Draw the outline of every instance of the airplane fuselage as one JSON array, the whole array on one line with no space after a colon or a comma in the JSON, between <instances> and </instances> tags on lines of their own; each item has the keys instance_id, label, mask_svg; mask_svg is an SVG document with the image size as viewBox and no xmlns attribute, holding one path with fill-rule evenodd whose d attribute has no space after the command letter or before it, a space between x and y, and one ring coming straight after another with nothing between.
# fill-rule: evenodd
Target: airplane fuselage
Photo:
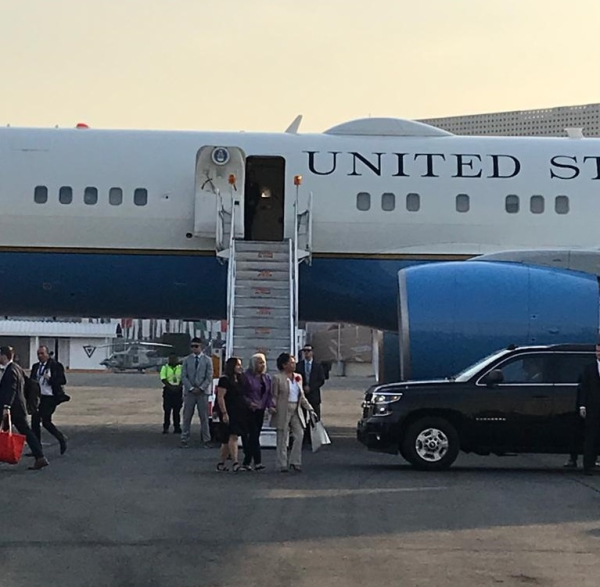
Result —
<instances>
[{"instance_id":1,"label":"airplane fuselage","mask_svg":"<svg viewBox=\"0 0 600 587\"><path fill-rule=\"evenodd\" d=\"M343 320L392 330L396 323L397 270L412 264L469 257L510 249L598 247L595 226L600 209L597 187L600 176L600 140L477 138L449 136L361 136L94 130L90 129L24 129L0 128L0 293L4 315L91 315L225 318L226 269L215 257L215 238L194 231L199 222L211 227L217 220L198 206L199 175L198 158L201 149L219 146L240 151L246 157L284 158L285 172L281 223L284 238L294 234L295 175L303 178L298 193L300 207L307 205L309 192L313 192L312 266L302 265L300 281L300 310L302 320ZM242 179L235 190L243 205L246 192Z\"/></svg>"}]
</instances>

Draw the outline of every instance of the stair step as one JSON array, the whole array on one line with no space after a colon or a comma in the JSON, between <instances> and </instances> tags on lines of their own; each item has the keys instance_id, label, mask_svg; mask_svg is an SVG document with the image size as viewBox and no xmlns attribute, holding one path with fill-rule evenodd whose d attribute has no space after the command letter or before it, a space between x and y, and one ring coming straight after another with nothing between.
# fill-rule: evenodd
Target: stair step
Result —
<instances>
[{"instance_id":1,"label":"stair step","mask_svg":"<svg viewBox=\"0 0 600 587\"><path fill-rule=\"evenodd\" d=\"M236 337L253 337L256 339L263 339L271 337L274 339L282 339L289 340L289 327L284 329L274 327L264 326L255 324L251 326L243 327L237 327L234 321L234 341Z\"/></svg>"},{"instance_id":2,"label":"stair step","mask_svg":"<svg viewBox=\"0 0 600 587\"><path fill-rule=\"evenodd\" d=\"M246 318L255 320L276 319L284 319L289 320L290 311L289 307L275 307L265 306L259 307L239 306L236 301L236 305L234 311L234 318L238 324L237 320L241 318Z\"/></svg>"},{"instance_id":3,"label":"stair step","mask_svg":"<svg viewBox=\"0 0 600 587\"><path fill-rule=\"evenodd\" d=\"M237 242L235 248L236 255L244 253L252 253L256 254L260 253L264 255L272 254L274 255L278 254L289 255L290 250L287 242L282 245L279 243L262 243L252 242L244 243L243 245Z\"/></svg>"},{"instance_id":4,"label":"stair step","mask_svg":"<svg viewBox=\"0 0 600 587\"><path fill-rule=\"evenodd\" d=\"M254 285L257 281L262 282L276 282L276 281L289 283L289 272L287 268L283 271L279 270L236 270L236 279L237 283L250 281Z\"/></svg>"},{"instance_id":5,"label":"stair step","mask_svg":"<svg viewBox=\"0 0 600 587\"><path fill-rule=\"evenodd\" d=\"M236 280L235 296L242 296L255 295L259 297L278 296L283 295L289 298L289 282L257 280Z\"/></svg>"},{"instance_id":6,"label":"stair step","mask_svg":"<svg viewBox=\"0 0 600 587\"><path fill-rule=\"evenodd\" d=\"M279 271L287 273L289 276L289 262L258 260L260 261L236 261L236 275L242 271Z\"/></svg>"},{"instance_id":7,"label":"stair step","mask_svg":"<svg viewBox=\"0 0 600 587\"><path fill-rule=\"evenodd\" d=\"M288 297L242 297L236 296L235 305L235 312L239 309L266 308L270 308L279 310L283 310L287 313L290 309L290 302Z\"/></svg>"},{"instance_id":8,"label":"stair step","mask_svg":"<svg viewBox=\"0 0 600 587\"><path fill-rule=\"evenodd\" d=\"M288 334L290 330L290 322L289 317L276 317L262 316L258 317L254 316L234 316L234 330L236 333L245 328L250 328L269 329Z\"/></svg>"},{"instance_id":9,"label":"stair step","mask_svg":"<svg viewBox=\"0 0 600 587\"><path fill-rule=\"evenodd\" d=\"M275 262L279 262L287 264L289 263L289 253L281 253L269 251L252 251L244 252L236 251L236 264L247 262L263 262L268 263Z\"/></svg>"}]
</instances>

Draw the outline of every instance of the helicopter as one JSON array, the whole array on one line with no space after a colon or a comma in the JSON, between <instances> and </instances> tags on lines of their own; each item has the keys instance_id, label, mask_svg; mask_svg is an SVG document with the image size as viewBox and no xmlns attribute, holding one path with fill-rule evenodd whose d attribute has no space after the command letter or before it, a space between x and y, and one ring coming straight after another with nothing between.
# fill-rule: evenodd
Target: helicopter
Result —
<instances>
[{"instance_id":1,"label":"helicopter","mask_svg":"<svg viewBox=\"0 0 600 587\"><path fill-rule=\"evenodd\" d=\"M163 356L159 349L164 348L173 348L173 345L158 343L152 343L137 341L120 341L104 346L112 348L111 355L100 363L100 364L112 370L121 372L129 370L135 370L142 373L146 370L152 370L159 371L162 366L167 363L167 358Z\"/></svg>"}]
</instances>

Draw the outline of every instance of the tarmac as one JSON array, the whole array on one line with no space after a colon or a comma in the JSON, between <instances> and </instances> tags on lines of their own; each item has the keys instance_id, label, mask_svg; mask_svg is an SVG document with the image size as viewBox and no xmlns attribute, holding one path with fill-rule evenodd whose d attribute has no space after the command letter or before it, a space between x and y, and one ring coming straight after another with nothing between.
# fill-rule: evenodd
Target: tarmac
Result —
<instances>
[{"instance_id":1,"label":"tarmac","mask_svg":"<svg viewBox=\"0 0 600 587\"><path fill-rule=\"evenodd\" d=\"M27 457L17 466L0 465L0 587L58 586L63 587L350 587L360 586L445 587L531 586L594 587L600 586L600 479L561 469L565 456L476 457L462 454L451 471L427 474L412 470L400 457L370 453L354 439L363 391L372 383L365 379L331 379L323 391L323 419L333 443L315 454L303 452L303 473L276 473L274 450L264 451L265 472L217 473L217 449L200 449L197 420L192 430L192 448L180 449L177 435L161 435L161 393L157 375L122 374L69 374L71 402L60 407L55 421L69 436L69 451L61 458L56 444L45 447L52 466L39 472L27 471Z\"/></svg>"}]
</instances>

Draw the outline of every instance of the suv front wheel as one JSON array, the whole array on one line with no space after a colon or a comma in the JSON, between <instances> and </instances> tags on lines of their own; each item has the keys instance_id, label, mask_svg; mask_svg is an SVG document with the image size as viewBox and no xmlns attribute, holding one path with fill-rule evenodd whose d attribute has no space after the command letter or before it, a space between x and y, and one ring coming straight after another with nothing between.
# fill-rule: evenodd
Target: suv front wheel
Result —
<instances>
[{"instance_id":1,"label":"suv front wheel","mask_svg":"<svg viewBox=\"0 0 600 587\"><path fill-rule=\"evenodd\" d=\"M433 471L447 469L453 464L457 457L460 449L459 436L453 425L442 417L424 417L410 425L404 437L400 452L417 469Z\"/></svg>"}]
</instances>

